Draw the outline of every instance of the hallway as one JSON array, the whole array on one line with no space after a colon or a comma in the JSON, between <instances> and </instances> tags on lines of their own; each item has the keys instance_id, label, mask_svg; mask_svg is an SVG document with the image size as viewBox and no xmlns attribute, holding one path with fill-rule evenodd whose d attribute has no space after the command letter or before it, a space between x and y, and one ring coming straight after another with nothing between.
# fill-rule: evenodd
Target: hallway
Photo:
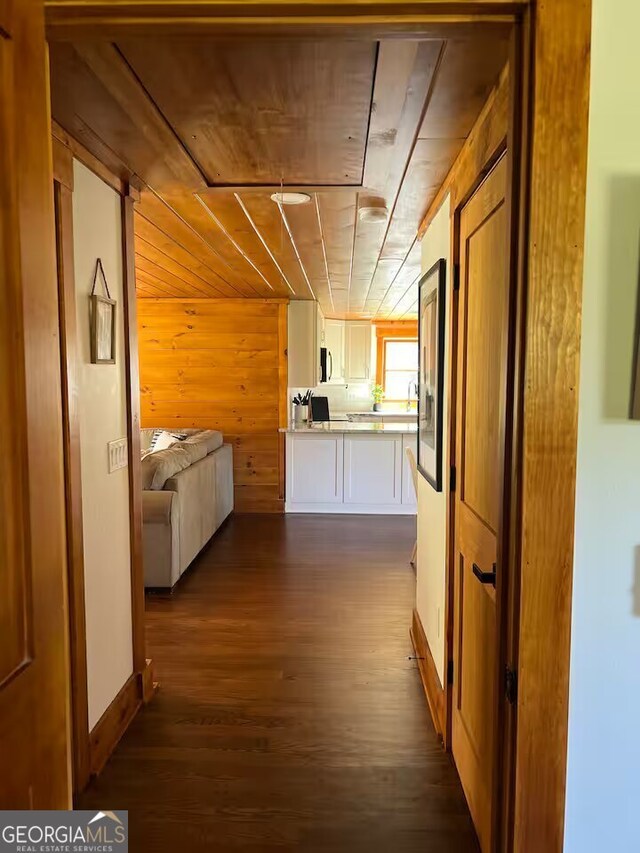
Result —
<instances>
[{"instance_id":1,"label":"hallway","mask_svg":"<svg viewBox=\"0 0 640 853\"><path fill-rule=\"evenodd\" d=\"M401 516L232 516L169 597L147 598L147 649L161 687L152 702L139 713L100 777L92 783L78 804L78 808L129 809L130 850L187 853L198 851L393 851L399 853L477 850L475 837L456 772L433 732L408 636L416 580L408 563L416 521Z\"/></svg>"}]
</instances>

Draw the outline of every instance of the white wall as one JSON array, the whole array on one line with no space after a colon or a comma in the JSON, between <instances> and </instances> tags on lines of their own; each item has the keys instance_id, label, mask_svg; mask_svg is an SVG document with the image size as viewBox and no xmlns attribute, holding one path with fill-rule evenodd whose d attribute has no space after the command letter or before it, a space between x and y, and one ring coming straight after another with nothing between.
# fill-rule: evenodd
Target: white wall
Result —
<instances>
[{"instance_id":1,"label":"white wall","mask_svg":"<svg viewBox=\"0 0 640 853\"><path fill-rule=\"evenodd\" d=\"M640 26L640 4L635 0L593 0L592 64L578 445L577 502L576 506L565 849L571 853L638 850L640 845L640 813L637 805L640 787L640 423L628 420L634 328L640 264L640 53L636 39Z\"/></svg>"},{"instance_id":2,"label":"white wall","mask_svg":"<svg viewBox=\"0 0 640 853\"><path fill-rule=\"evenodd\" d=\"M443 445L443 491L438 493L433 489L422 475L418 475L418 543L417 566L417 610L442 684L444 684L446 664L445 598L446 594L446 518L449 499L448 482L448 463L449 445L447 431L449 407L449 397L445 386ZM447 267L446 334L445 341L445 376L448 376L449 367L450 281L451 254L450 209L450 198L448 194L422 240L422 273L426 272L439 258L445 258Z\"/></svg>"},{"instance_id":3,"label":"white wall","mask_svg":"<svg viewBox=\"0 0 640 853\"><path fill-rule=\"evenodd\" d=\"M130 567L129 488L127 468L108 474L107 442L127 436L124 344L121 203L119 195L79 162L74 161L73 217L74 221L74 249L79 355L81 363L79 397L83 506L89 726L94 726L133 671ZM116 365L90 364L89 299L97 257L102 259L112 297L117 301Z\"/></svg>"}]
</instances>

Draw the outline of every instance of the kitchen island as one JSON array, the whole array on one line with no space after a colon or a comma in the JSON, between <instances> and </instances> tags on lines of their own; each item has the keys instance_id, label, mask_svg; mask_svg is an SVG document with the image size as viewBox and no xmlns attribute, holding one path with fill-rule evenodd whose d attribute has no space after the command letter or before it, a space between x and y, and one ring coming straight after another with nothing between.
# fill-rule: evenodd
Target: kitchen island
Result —
<instances>
[{"instance_id":1,"label":"kitchen island","mask_svg":"<svg viewBox=\"0 0 640 853\"><path fill-rule=\"evenodd\" d=\"M417 438L417 425L413 423L385 423L333 421L327 423L293 424L280 431L286 433L286 482L285 511L295 513L416 514L416 498L410 469L405 452L409 446L416 454Z\"/></svg>"}]
</instances>

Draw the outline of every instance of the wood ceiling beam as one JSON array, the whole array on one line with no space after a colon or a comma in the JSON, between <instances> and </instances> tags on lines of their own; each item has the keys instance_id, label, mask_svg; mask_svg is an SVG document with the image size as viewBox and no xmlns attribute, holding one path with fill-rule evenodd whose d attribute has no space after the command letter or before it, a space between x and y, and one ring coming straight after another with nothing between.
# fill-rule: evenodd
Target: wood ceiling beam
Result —
<instances>
[{"instance_id":1,"label":"wood ceiling beam","mask_svg":"<svg viewBox=\"0 0 640 853\"><path fill-rule=\"evenodd\" d=\"M391 0L318 0L280 0L276 2L249 0L239 3L205 0L195 3L166 0L161 3L150 3L143 0L45 0L47 35L50 40L70 40L89 37L111 39L140 35L248 35L264 33L294 37L341 36L375 38L392 36L445 38L462 34L466 26L471 31L478 22L503 24L511 22L529 0L418 0L400 4Z\"/></svg>"}]
</instances>

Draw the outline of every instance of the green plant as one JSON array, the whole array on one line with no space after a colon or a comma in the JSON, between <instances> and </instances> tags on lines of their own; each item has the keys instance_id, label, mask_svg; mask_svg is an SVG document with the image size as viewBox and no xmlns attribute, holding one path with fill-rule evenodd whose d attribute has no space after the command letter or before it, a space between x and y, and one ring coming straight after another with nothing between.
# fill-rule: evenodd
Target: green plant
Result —
<instances>
[{"instance_id":1,"label":"green plant","mask_svg":"<svg viewBox=\"0 0 640 853\"><path fill-rule=\"evenodd\" d=\"M383 386L377 384L372 387L372 393L373 401L377 404L381 402L385 395Z\"/></svg>"}]
</instances>

